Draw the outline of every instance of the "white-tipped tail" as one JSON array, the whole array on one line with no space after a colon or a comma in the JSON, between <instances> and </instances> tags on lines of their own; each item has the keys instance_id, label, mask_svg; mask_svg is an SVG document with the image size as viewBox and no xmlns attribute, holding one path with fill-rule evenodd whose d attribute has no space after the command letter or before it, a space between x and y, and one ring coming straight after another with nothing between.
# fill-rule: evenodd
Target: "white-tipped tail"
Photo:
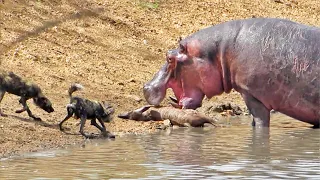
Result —
<instances>
[{"instance_id":1,"label":"white-tipped tail","mask_svg":"<svg viewBox=\"0 0 320 180\"><path fill-rule=\"evenodd\" d=\"M81 84L77 83L75 83L71 86L74 86L79 90L85 89L84 88Z\"/></svg>"},{"instance_id":2,"label":"white-tipped tail","mask_svg":"<svg viewBox=\"0 0 320 180\"><path fill-rule=\"evenodd\" d=\"M84 88L81 84L75 83L71 85L68 91L69 96L71 97L73 92L80 90L83 90Z\"/></svg>"}]
</instances>

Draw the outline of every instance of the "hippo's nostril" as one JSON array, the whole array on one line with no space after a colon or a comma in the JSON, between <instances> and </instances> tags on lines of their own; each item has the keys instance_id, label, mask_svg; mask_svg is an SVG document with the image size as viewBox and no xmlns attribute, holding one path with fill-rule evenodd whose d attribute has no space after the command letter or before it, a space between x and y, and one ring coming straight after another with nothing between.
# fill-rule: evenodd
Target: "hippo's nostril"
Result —
<instances>
[{"instance_id":1,"label":"hippo's nostril","mask_svg":"<svg viewBox=\"0 0 320 180\"><path fill-rule=\"evenodd\" d=\"M150 86L148 85L144 85L143 88L144 93L148 92L150 88Z\"/></svg>"},{"instance_id":2,"label":"hippo's nostril","mask_svg":"<svg viewBox=\"0 0 320 180\"><path fill-rule=\"evenodd\" d=\"M151 87L148 85L144 85L143 90L144 96L147 98L149 98L151 92L149 91L151 91Z\"/></svg>"}]
</instances>

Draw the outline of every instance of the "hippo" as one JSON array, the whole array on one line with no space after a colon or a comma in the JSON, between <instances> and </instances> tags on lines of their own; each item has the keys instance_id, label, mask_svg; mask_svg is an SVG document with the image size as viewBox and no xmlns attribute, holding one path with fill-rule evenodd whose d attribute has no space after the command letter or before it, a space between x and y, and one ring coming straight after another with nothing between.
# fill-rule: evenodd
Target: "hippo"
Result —
<instances>
[{"instance_id":1,"label":"hippo","mask_svg":"<svg viewBox=\"0 0 320 180\"><path fill-rule=\"evenodd\" d=\"M204 97L210 98L223 93L228 93L233 89L240 93L253 118L252 125L256 127L270 127L270 111L275 110L298 120L311 124L315 128L319 128L320 110L320 87L320 28L306 25L284 19L274 18L251 18L249 19L233 20L202 29L179 41L179 46L175 49L169 50L166 55L166 62L150 81L144 84L143 91L146 101L152 105L159 105L165 97L167 88L171 88L178 102L177 106L187 109L195 109L201 106Z\"/></svg>"}]
</instances>

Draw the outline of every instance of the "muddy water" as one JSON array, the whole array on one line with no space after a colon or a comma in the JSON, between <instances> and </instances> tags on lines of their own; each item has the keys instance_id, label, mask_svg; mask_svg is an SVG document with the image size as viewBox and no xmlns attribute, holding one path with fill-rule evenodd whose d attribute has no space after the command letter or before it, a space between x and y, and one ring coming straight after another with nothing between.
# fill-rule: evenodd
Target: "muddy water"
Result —
<instances>
[{"instance_id":1,"label":"muddy water","mask_svg":"<svg viewBox=\"0 0 320 180\"><path fill-rule=\"evenodd\" d=\"M253 130L249 125L248 119L234 119L224 123L229 127L219 128L194 128L186 129L182 128L165 131L150 135L131 135L119 137L114 141L108 140L103 140L88 141L80 147L75 147L64 149L33 153L0 160L0 179L226 179L230 178L239 179L287 179L291 178L302 179L320 179L320 130L307 128L295 128L273 127L268 131L267 129Z\"/></svg>"}]
</instances>

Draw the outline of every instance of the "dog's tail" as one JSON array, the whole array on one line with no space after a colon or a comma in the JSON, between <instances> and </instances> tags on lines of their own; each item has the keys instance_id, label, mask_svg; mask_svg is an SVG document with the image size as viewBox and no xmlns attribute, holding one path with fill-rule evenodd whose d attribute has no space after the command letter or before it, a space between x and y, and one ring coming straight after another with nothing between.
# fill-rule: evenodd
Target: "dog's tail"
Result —
<instances>
[{"instance_id":1,"label":"dog's tail","mask_svg":"<svg viewBox=\"0 0 320 180\"><path fill-rule=\"evenodd\" d=\"M68 91L69 97L71 97L73 92L84 89L84 88L81 84L75 83L71 85Z\"/></svg>"}]
</instances>

